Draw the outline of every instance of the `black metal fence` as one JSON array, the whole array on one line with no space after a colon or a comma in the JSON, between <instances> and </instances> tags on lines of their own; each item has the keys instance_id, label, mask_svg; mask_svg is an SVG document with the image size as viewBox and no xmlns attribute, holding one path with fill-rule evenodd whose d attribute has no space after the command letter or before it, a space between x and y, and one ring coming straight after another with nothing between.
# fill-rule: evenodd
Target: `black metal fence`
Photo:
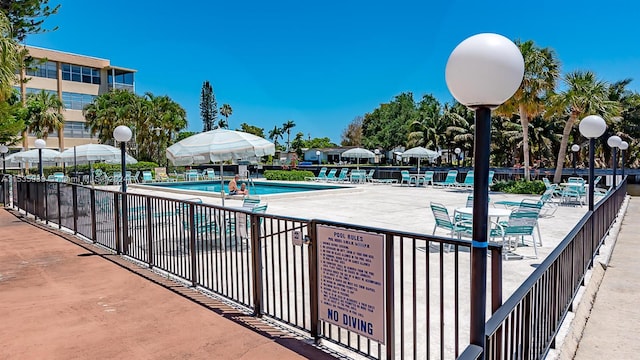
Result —
<instances>
[{"instance_id":1,"label":"black metal fence","mask_svg":"<svg viewBox=\"0 0 640 360\"><path fill-rule=\"evenodd\" d=\"M97 189L80 185L52 182L31 182L13 180L13 205L45 222L70 229L94 243L145 264L150 268L231 300L253 311L256 316L268 316L297 331L326 341L327 346L334 346L372 358L475 358L478 348L469 345L470 260L471 242L340 223L253 213L247 209L222 207L183 200ZM626 192L625 181L619 188L600 201L593 214L589 213L512 297L502 307L502 266L501 247L490 243L489 299L494 315L487 324L487 358L539 358L547 352L584 275L617 213ZM331 226L381 235L385 240L386 288L385 292L386 342L380 343L342 327L321 321L318 312L318 255L316 230L320 226ZM296 246L291 243L294 236L310 239L309 246Z\"/></svg>"}]
</instances>

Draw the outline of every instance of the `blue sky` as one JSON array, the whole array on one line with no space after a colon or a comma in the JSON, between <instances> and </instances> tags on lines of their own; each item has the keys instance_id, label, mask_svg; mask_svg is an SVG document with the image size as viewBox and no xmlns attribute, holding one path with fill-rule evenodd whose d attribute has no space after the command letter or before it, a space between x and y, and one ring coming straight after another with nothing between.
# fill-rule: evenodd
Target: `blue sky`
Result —
<instances>
[{"instance_id":1,"label":"blue sky","mask_svg":"<svg viewBox=\"0 0 640 360\"><path fill-rule=\"evenodd\" d=\"M196 1L172 2L112 0L100 3L77 0L50 1L61 4L60 11L45 22L46 27L60 27L56 32L28 36L26 44L112 60L112 65L136 69L136 92L169 96L187 110L189 130L202 131L199 106L202 82L211 81L219 107L226 102L234 109L229 121L233 130L244 122L264 128L266 132L289 120L296 122L294 133L300 131L312 137L328 137L339 144L341 133L355 117L369 112L403 92L412 92L416 101L429 92L445 103L452 100L443 76L447 58L456 45L467 37L482 32L495 32L512 39L533 40L540 46L553 48L562 64L562 73L577 70L592 70L600 79L612 82L632 77L631 90L640 91L640 50L636 17L640 10L640 3L627 1L546 1L527 2L501 1L442 1L432 4L426 1L327 0L323 1Z\"/></svg>"}]
</instances>

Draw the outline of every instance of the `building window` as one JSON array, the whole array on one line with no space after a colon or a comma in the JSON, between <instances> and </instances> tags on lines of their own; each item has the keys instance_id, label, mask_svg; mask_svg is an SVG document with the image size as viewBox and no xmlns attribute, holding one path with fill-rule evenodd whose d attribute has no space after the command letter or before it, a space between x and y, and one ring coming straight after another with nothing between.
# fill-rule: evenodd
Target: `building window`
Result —
<instances>
[{"instance_id":1,"label":"building window","mask_svg":"<svg viewBox=\"0 0 640 360\"><path fill-rule=\"evenodd\" d=\"M62 100L66 109L77 110L83 110L85 106L92 103L96 97L95 95L84 94L68 92L62 92Z\"/></svg>"},{"instance_id":2,"label":"building window","mask_svg":"<svg viewBox=\"0 0 640 360\"><path fill-rule=\"evenodd\" d=\"M57 68L56 63L51 61L47 61L43 62L35 61L35 63L30 65L30 68L26 69L27 76L33 76L46 78L57 79Z\"/></svg>"},{"instance_id":3,"label":"building window","mask_svg":"<svg viewBox=\"0 0 640 360\"><path fill-rule=\"evenodd\" d=\"M36 94L41 92L42 91L50 95L55 95L57 98L57 91L53 90L48 90L33 88L26 88L26 92L27 98L28 99L31 94Z\"/></svg>"},{"instance_id":4,"label":"building window","mask_svg":"<svg viewBox=\"0 0 640 360\"><path fill-rule=\"evenodd\" d=\"M90 130L85 128L85 122L65 121L64 126L64 134L65 138L91 138Z\"/></svg>"},{"instance_id":5,"label":"building window","mask_svg":"<svg viewBox=\"0 0 640 360\"><path fill-rule=\"evenodd\" d=\"M110 89L123 89L131 91L134 91L134 73L132 72L121 70L115 70L112 72L108 72L108 83Z\"/></svg>"},{"instance_id":6,"label":"building window","mask_svg":"<svg viewBox=\"0 0 640 360\"><path fill-rule=\"evenodd\" d=\"M64 63L62 65L62 79L69 81L80 82L100 85L100 70L95 68L81 66Z\"/></svg>"}]
</instances>

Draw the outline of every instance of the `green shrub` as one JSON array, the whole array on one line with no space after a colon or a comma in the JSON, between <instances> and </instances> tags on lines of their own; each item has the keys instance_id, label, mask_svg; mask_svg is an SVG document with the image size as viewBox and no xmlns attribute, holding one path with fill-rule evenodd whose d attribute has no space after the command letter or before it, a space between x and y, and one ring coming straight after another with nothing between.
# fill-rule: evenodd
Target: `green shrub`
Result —
<instances>
[{"instance_id":1,"label":"green shrub","mask_svg":"<svg viewBox=\"0 0 640 360\"><path fill-rule=\"evenodd\" d=\"M530 181L517 180L517 181L512 180L508 181L500 181L490 187L492 191L508 193L519 194L542 194L546 189L544 182L538 180Z\"/></svg>"},{"instance_id":2,"label":"green shrub","mask_svg":"<svg viewBox=\"0 0 640 360\"><path fill-rule=\"evenodd\" d=\"M297 181L304 181L306 177L314 177L314 173L310 171L306 171L290 170L292 171L284 170L266 170L264 173L265 178L268 180L274 180Z\"/></svg>"}]
</instances>

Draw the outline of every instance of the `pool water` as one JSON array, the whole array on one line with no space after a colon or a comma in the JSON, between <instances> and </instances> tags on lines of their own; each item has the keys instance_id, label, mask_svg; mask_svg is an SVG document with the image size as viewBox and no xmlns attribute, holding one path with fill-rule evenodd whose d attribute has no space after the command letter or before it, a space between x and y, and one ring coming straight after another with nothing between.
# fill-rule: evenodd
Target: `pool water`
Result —
<instances>
[{"instance_id":1,"label":"pool water","mask_svg":"<svg viewBox=\"0 0 640 360\"><path fill-rule=\"evenodd\" d=\"M343 186L339 186L319 184L308 184L304 183L296 184L274 183L254 181L252 185L247 184L250 195L265 195L289 193L313 191L336 189L344 188ZM221 189L220 181L202 181L198 182L161 183L148 183L144 185L175 189L201 191L216 193L220 193ZM228 191L227 185L229 181L225 181L225 191ZM241 180L238 185L242 184Z\"/></svg>"}]
</instances>

